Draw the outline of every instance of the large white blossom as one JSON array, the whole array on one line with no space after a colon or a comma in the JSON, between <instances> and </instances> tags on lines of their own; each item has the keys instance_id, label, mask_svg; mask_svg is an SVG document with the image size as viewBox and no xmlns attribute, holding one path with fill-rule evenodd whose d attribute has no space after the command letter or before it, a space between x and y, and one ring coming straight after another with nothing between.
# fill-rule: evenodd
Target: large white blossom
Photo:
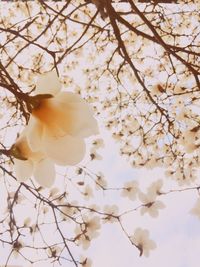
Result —
<instances>
[{"instance_id":1,"label":"large white blossom","mask_svg":"<svg viewBox=\"0 0 200 267\"><path fill-rule=\"evenodd\" d=\"M27 129L28 128L25 128L16 141L11 150L13 155L15 156L14 163L14 170L16 177L18 181L23 182L30 178L33 175L35 179L38 183L44 187L49 187L53 184L55 177L55 173L54 164L52 160L48 158L40 151L35 152L31 150L28 144L26 135Z\"/></svg>"},{"instance_id":2,"label":"large white blossom","mask_svg":"<svg viewBox=\"0 0 200 267\"><path fill-rule=\"evenodd\" d=\"M84 138L98 133L98 127L91 110L87 103L77 95L70 92L60 92L61 85L55 71L53 71L40 76L36 85L36 95L31 98L31 102L32 108L29 122L25 129L20 135L16 142L12 147L11 154L15 157L14 162L14 170L17 178L20 182L24 182L33 175L37 182L44 187L49 187L53 184L55 177L54 163L60 165L74 165L80 162L83 158L85 154L85 145Z\"/></svg>"},{"instance_id":3,"label":"large white blossom","mask_svg":"<svg viewBox=\"0 0 200 267\"><path fill-rule=\"evenodd\" d=\"M84 100L74 93L61 91L61 85L55 71L53 71L40 76L38 80L35 91L36 95L35 98L39 103L32 108L32 111L28 125L27 138L28 144L32 151L42 151L47 157L52 159L57 165L74 165L80 162L83 158L85 154L85 145L84 138L85 138L98 133L98 128L97 123L89 106ZM47 98L44 94L48 94Z\"/></svg>"}]
</instances>

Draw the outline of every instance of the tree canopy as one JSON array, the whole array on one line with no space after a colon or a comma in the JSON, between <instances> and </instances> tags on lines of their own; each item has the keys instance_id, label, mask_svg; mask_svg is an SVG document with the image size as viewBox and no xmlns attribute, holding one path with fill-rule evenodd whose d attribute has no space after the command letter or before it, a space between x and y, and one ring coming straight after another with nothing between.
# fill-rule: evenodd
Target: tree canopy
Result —
<instances>
[{"instance_id":1,"label":"tree canopy","mask_svg":"<svg viewBox=\"0 0 200 267\"><path fill-rule=\"evenodd\" d=\"M125 181L123 186L113 187L109 182L109 177L105 177L100 168L94 171L89 167L102 159L99 150L104 147L103 133L107 132L117 142L119 154L129 163L133 170L160 168L164 170L166 177L178 186L177 191L193 190L199 192L198 168L200 163L200 130L199 107L200 75L200 37L199 14L200 4L196 1L141 1L123 0L104 1L97 0L85 1L81 0L47 1L37 1L1 1L0 6L0 48L1 56L0 67L1 107L0 130L1 156L0 161L2 193L5 199L5 209L0 218L1 245L11 249L4 264L8 264L12 258L18 256L30 264L43 260L56 267L65 262L71 266L91 266L91 260L84 256L80 257L81 252L76 247L87 249L100 232L102 223L117 223L134 249L138 249L140 256L147 256L156 246L147 229L137 228L132 234L126 230L123 221L125 211L121 212L116 205L107 204L98 207L95 196L99 190L105 193L120 192L122 198L126 197L133 202L133 208L130 213L140 209L142 215L146 213L156 218L165 206L159 197L173 191L162 190L166 179L156 181L149 186L144 194L137 180ZM33 112L31 108L38 77L54 70L65 91L76 93L94 110L94 115L98 122L100 134L87 140L88 154L82 163L75 166L56 169L57 176L55 186L49 189L44 188L33 179L19 183L14 171L14 160L17 156L12 149L19 135L29 122ZM200 203L198 199L191 212L200 217ZM32 217L22 214L23 209L31 211ZM32 257L31 253L39 252L41 257ZM80 194L76 201L74 190ZM73 153L72 148L69 155ZM46 234L49 230L50 236Z\"/></svg>"}]
</instances>

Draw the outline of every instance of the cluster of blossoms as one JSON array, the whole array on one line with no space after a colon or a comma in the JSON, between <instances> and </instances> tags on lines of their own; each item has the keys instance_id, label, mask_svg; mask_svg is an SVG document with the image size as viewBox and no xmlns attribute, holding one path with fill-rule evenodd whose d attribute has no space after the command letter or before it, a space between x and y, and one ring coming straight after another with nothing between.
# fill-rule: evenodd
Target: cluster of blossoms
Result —
<instances>
[{"instance_id":1,"label":"cluster of blossoms","mask_svg":"<svg viewBox=\"0 0 200 267\"><path fill-rule=\"evenodd\" d=\"M125 183L121 193L121 196L129 198L131 201L135 201L137 198L141 201L142 205L140 207L140 211L141 215L148 214L152 217L158 217L159 213L159 210L165 208L165 207L164 203L157 199L158 196L163 194L162 191L163 182L162 180L158 180L154 182L147 188L147 193L140 192L139 185L137 181L129 181Z\"/></svg>"},{"instance_id":2,"label":"cluster of blossoms","mask_svg":"<svg viewBox=\"0 0 200 267\"><path fill-rule=\"evenodd\" d=\"M28 124L22 132L11 149L11 155L15 157L14 162L14 170L17 178L20 182L24 182L33 175L36 180L41 186L50 187L54 183L55 175L55 169L54 164L62 166L78 164L84 157L86 149L84 139L90 136L98 133L98 126L91 110L87 103L77 95L73 93L61 91L61 85L55 71L53 71L40 76L36 85L35 93L36 95L31 98L35 101L33 106L32 104L30 118Z\"/></svg>"}]
</instances>

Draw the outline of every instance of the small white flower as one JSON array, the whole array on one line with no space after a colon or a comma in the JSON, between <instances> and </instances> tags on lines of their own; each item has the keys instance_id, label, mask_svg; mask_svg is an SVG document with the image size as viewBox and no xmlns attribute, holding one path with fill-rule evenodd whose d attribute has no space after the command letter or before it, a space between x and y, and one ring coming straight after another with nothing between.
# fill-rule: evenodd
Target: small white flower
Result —
<instances>
[{"instance_id":1,"label":"small white flower","mask_svg":"<svg viewBox=\"0 0 200 267\"><path fill-rule=\"evenodd\" d=\"M100 229L100 218L96 216L92 218L91 218L87 216L83 216L83 223L80 228L80 226L76 226L75 231L76 236L76 240L79 245L82 245L83 249L87 249L90 245L91 240L97 237L99 234L98 230Z\"/></svg>"},{"instance_id":2,"label":"small white flower","mask_svg":"<svg viewBox=\"0 0 200 267\"><path fill-rule=\"evenodd\" d=\"M85 199L88 200L92 197L93 197L93 191L91 187L92 186L86 185L84 189L84 190L83 194Z\"/></svg>"},{"instance_id":3,"label":"small white flower","mask_svg":"<svg viewBox=\"0 0 200 267\"><path fill-rule=\"evenodd\" d=\"M96 149L104 147L104 143L103 139L99 139L101 138L94 140L93 145L95 145Z\"/></svg>"},{"instance_id":4,"label":"small white flower","mask_svg":"<svg viewBox=\"0 0 200 267\"><path fill-rule=\"evenodd\" d=\"M55 246L47 248L47 253L49 257L55 257L56 258L57 257L60 252L61 254L61 248L58 246Z\"/></svg>"},{"instance_id":5,"label":"small white flower","mask_svg":"<svg viewBox=\"0 0 200 267\"><path fill-rule=\"evenodd\" d=\"M121 196L126 197L127 197L131 200L135 200L136 198L136 196L138 192L138 183L135 181L128 181L130 182L126 182L124 185L124 187L121 193Z\"/></svg>"},{"instance_id":6,"label":"small white flower","mask_svg":"<svg viewBox=\"0 0 200 267\"><path fill-rule=\"evenodd\" d=\"M141 207L140 211L141 215L147 213L151 216L155 218L156 217L159 215L159 209L161 209L165 208L165 206L161 201L155 200L155 196L152 197L152 195L145 195L144 193L140 192L139 195L139 199L145 204Z\"/></svg>"},{"instance_id":7,"label":"small white flower","mask_svg":"<svg viewBox=\"0 0 200 267\"><path fill-rule=\"evenodd\" d=\"M38 80L35 91L36 95L35 98L39 103L33 108L28 125L27 138L28 144L33 151L42 151L47 157L52 159L57 165L75 165L81 161L85 154L85 145L84 138L85 138L98 133L98 128L97 123L89 106L80 96L70 92L60 92L61 85L55 71L52 71L41 76ZM45 94L49 94L48 99L41 96Z\"/></svg>"},{"instance_id":8,"label":"small white flower","mask_svg":"<svg viewBox=\"0 0 200 267\"><path fill-rule=\"evenodd\" d=\"M200 219L200 198L198 199L197 200L194 207L193 208L190 212L192 214L196 216Z\"/></svg>"},{"instance_id":9,"label":"small white flower","mask_svg":"<svg viewBox=\"0 0 200 267\"><path fill-rule=\"evenodd\" d=\"M22 248L26 246L25 245L22 241L17 241L13 243L13 254L15 258L18 258L20 254L21 253L19 253Z\"/></svg>"},{"instance_id":10,"label":"small white flower","mask_svg":"<svg viewBox=\"0 0 200 267\"><path fill-rule=\"evenodd\" d=\"M47 214L49 211L49 207L47 206L43 206L42 208L43 214Z\"/></svg>"},{"instance_id":11,"label":"small white flower","mask_svg":"<svg viewBox=\"0 0 200 267\"><path fill-rule=\"evenodd\" d=\"M99 154L97 152L95 148L92 148L90 152L91 161L92 160L102 160L102 156Z\"/></svg>"},{"instance_id":12,"label":"small white flower","mask_svg":"<svg viewBox=\"0 0 200 267\"><path fill-rule=\"evenodd\" d=\"M104 178L102 173L101 173L98 175L97 176L95 183L96 181L96 188L97 190L101 189L105 189L107 186L107 182Z\"/></svg>"},{"instance_id":13,"label":"small white flower","mask_svg":"<svg viewBox=\"0 0 200 267\"><path fill-rule=\"evenodd\" d=\"M144 230L140 228L137 228L134 233L134 234L131 238L131 240L137 247L140 251L140 256L144 255L144 256L148 257L149 255L149 251L155 249L156 247L156 245L154 241L150 239L149 238L149 232L148 230Z\"/></svg>"},{"instance_id":14,"label":"small white flower","mask_svg":"<svg viewBox=\"0 0 200 267\"><path fill-rule=\"evenodd\" d=\"M154 96L160 96L158 95L162 94L166 92L166 89L164 85L162 84L157 84L153 86L151 92Z\"/></svg>"},{"instance_id":15,"label":"small white flower","mask_svg":"<svg viewBox=\"0 0 200 267\"><path fill-rule=\"evenodd\" d=\"M163 185L163 181L160 179L154 182L149 186L147 190L147 194L153 198L157 196L158 195L162 194L161 189Z\"/></svg>"},{"instance_id":16,"label":"small white flower","mask_svg":"<svg viewBox=\"0 0 200 267\"><path fill-rule=\"evenodd\" d=\"M66 204L68 205L61 207L61 211L63 212L60 213L61 217L66 221L71 219L69 218L73 218L76 213L77 215L78 209L75 207L73 207L77 205L77 202L75 201L70 204Z\"/></svg>"},{"instance_id":17,"label":"small white flower","mask_svg":"<svg viewBox=\"0 0 200 267\"><path fill-rule=\"evenodd\" d=\"M76 228L75 231L76 237L76 241L78 245L81 245L84 250L87 250L89 248L91 240L90 239L87 234L83 233L82 232L79 228Z\"/></svg>"},{"instance_id":18,"label":"small white flower","mask_svg":"<svg viewBox=\"0 0 200 267\"><path fill-rule=\"evenodd\" d=\"M112 223L117 222L117 218L116 218L118 215L119 210L117 206L115 205L106 205L104 208L104 212L106 215L104 218L105 222L109 222Z\"/></svg>"},{"instance_id":19,"label":"small white flower","mask_svg":"<svg viewBox=\"0 0 200 267\"><path fill-rule=\"evenodd\" d=\"M82 256L81 257L81 261L80 259L81 265L83 267L92 267L92 260L90 258L86 258Z\"/></svg>"},{"instance_id":20,"label":"small white flower","mask_svg":"<svg viewBox=\"0 0 200 267\"><path fill-rule=\"evenodd\" d=\"M59 188L57 187L55 187L51 189L49 193L49 197L57 198L59 195Z\"/></svg>"},{"instance_id":21,"label":"small white flower","mask_svg":"<svg viewBox=\"0 0 200 267\"><path fill-rule=\"evenodd\" d=\"M26 134L27 128L24 129L24 130L11 148L12 154L15 157L14 162L14 171L16 175L17 180L21 182L23 182L30 178L33 175L35 179L41 186L46 187L50 187L54 183L55 177L55 170L53 161L48 158L46 158L44 154L41 152L36 152L32 151L28 145Z\"/></svg>"},{"instance_id":22,"label":"small white flower","mask_svg":"<svg viewBox=\"0 0 200 267\"><path fill-rule=\"evenodd\" d=\"M31 221L30 217L29 217L25 219L24 222L24 226L26 227L30 226Z\"/></svg>"},{"instance_id":23,"label":"small white flower","mask_svg":"<svg viewBox=\"0 0 200 267\"><path fill-rule=\"evenodd\" d=\"M99 232L96 232L100 229L101 225L100 222L100 218L97 216L96 216L92 218L84 217L84 221L86 226L86 230L88 234L91 238L94 238L98 236Z\"/></svg>"}]
</instances>

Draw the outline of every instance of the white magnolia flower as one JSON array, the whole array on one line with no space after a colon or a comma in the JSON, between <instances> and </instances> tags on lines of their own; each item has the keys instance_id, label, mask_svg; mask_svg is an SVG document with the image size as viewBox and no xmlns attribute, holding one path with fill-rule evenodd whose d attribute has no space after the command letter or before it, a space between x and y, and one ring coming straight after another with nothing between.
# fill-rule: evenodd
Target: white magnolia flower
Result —
<instances>
[{"instance_id":1,"label":"white magnolia flower","mask_svg":"<svg viewBox=\"0 0 200 267\"><path fill-rule=\"evenodd\" d=\"M76 240L79 245L82 245L83 249L87 249L90 245L91 240L95 238L99 235L99 230L101 226L100 222L100 218L96 216L92 218L89 217L84 215L83 218L84 223L81 227L78 225L76 226L75 231L76 236Z\"/></svg>"},{"instance_id":2,"label":"white magnolia flower","mask_svg":"<svg viewBox=\"0 0 200 267\"><path fill-rule=\"evenodd\" d=\"M136 196L138 192L138 185L137 181L128 181L130 182L126 182L124 185L124 187L121 193L121 196L126 197L127 197L131 200L135 200L136 198Z\"/></svg>"},{"instance_id":3,"label":"white magnolia flower","mask_svg":"<svg viewBox=\"0 0 200 267\"><path fill-rule=\"evenodd\" d=\"M164 85L162 84L155 84L157 85L153 85L151 92L153 96L157 96L158 97L164 93L166 93L166 89Z\"/></svg>"},{"instance_id":4,"label":"white magnolia flower","mask_svg":"<svg viewBox=\"0 0 200 267\"><path fill-rule=\"evenodd\" d=\"M31 150L28 144L26 134L27 128L25 128L12 147L11 150L12 155L15 157L14 162L14 171L16 175L17 180L21 182L23 182L30 178L33 175L35 179L41 186L45 187L49 187L53 184L55 177L55 170L53 161L48 158L46 158L44 154L41 152L35 152Z\"/></svg>"},{"instance_id":5,"label":"white magnolia flower","mask_svg":"<svg viewBox=\"0 0 200 267\"><path fill-rule=\"evenodd\" d=\"M95 179L96 186L95 187L97 190L102 189L106 189L107 185L107 182L105 178L104 178L102 173L100 172L97 176L96 181Z\"/></svg>"},{"instance_id":6,"label":"white magnolia flower","mask_svg":"<svg viewBox=\"0 0 200 267\"><path fill-rule=\"evenodd\" d=\"M29 227L31 223L31 219L32 218L28 217L24 220L24 225L25 227Z\"/></svg>"},{"instance_id":7,"label":"white magnolia flower","mask_svg":"<svg viewBox=\"0 0 200 267\"><path fill-rule=\"evenodd\" d=\"M104 147L104 143L103 139L97 138L99 139L94 140L93 145L95 145L96 149Z\"/></svg>"},{"instance_id":8,"label":"white magnolia flower","mask_svg":"<svg viewBox=\"0 0 200 267\"><path fill-rule=\"evenodd\" d=\"M141 215L145 215L143 214L147 213L151 216L155 218L156 217L159 215L159 209L161 209L165 208L165 207L164 203L160 201L155 199L156 196L145 194L141 192L139 192L139 198L143 203L143 205L140 210Z\"/></svg>"},{"instance_id":9,"label":"white magnolia flower","mask_svg":"<svg viewBox=\"0 0 200 267\"><path fill-rule=\"evenodd\" d=\"M27 138L28 144L32 151L42 151L49 158L59 165L74 165L80 162L83 158L85 154L85 145L84 138L88 137L94 134L98 134L98 128L97 123L88 104L76 94L69 92L61 92L61 85L55 71L52 71L41 76L38 80L35 91L36 95L34 98L39 103L33 107L28 125Z\"/></svg>"},{"instance_id":10,"label":"white magnolia flower","mask_svg":"<svg viewBox=\"0 0 200 267\"><path fill-rule=\"evenodd\" d=\"M93 191L91 187L92 186L86 185L84 189L83 195L84 195L85 200L89 200L92 196L93 198Z\"/></svg>"},{"instance_id":11,"label":"white magnolia flower","mask_svg":"<svg viewBox=\"0 0 200 267\"><path fill-rule=\"evenodd\" d=\"M76 227L75 231L76 237L76 242L79 246L81 245L84 250L87 250L89 248L91 241L88 235L84 233L78 228Z\"/></svg>"},{"instance_id":12,"label":"white magnolia flower","mask_svg":"<svg viewBox=\"0 0 200 267\"><path fill-rule=\"evenodd\" d=\"M76 201L72 201L71 204L66 204L65 206L61 207L61 214L60 214L63 220L64 219L65 221L70 220L74 218L74 215L76 215L78 211L78 209L74 206L77 206L77 202Z\"/></svg>"},{"instance_id":13,"label":"white magnolia flower","mask_svg":"<svg viewBox=\"0 0 200 267\"><path fill-rule=\"evenodd\" d=\"M61 252L61 248L58 246L53 246L48 248L47 247L46 253L47 251L47 255L50 257L53 257L58 256Z\"/></svg>"},{"instance_id":14,"label":"white magnolia flower","mask_svg":"<svg viewBox=\"0 0 200 267\"><path fill-rule=\"evenodd\" d=\"M144 256L148 257L149 255L149 251L155 249L156 247L156 245L154 241L150 239L149 238L149 232L148 230L144 230L140 228L137 228L134 233L134 234L131 238L131 240L137 247L140 251L140 256L144 255Z\"/></svg>"},{"instance_id":15,"label":"white magnolia flower","mask_svg":"<svg viewBox=\"0 0 200 267\"><path fill-rule=\"evenodd\" d=\"M81 261L80 259L81 265L83 267L92 267L92 260L90 258L86 258L83 256L81 256Z\"/></svg>"},{"instance_id":16,"label":"white magnolia flower","mask_svg":"<svg viewBox=\"0 0 200 267\"><path fill-rule=\"evenodd\" d=\"M100 222L100 218L97 216L96 216L92 218L86 217L87 216L83 217L84 219L85 224L86 228L86 230L88 234L91 238L94 238L98 236L99 234L98 230L99 230L101 226Z\"/></svg>"},{"instance_id":17,"label":"white magnolia flower","mask_svg":"<svg viewBox=\"0 0 200 267\"><path fill-rule=\"evenodd\" d=\"M119 208L115 205L105 205L104 208L105 217L104 218L105 222L108 222L112 223L117 222L118 212L119 214Z\"/></svg>"},{"instance_id":18,"label":"white magnolia flower","mask_svg":"<svg viewBox=\"0 0 200 267\"><path fill-rule=\"evenodd\" d=\"M147 190L147 194L152 198L153 198L161 194L162 194L162 190L161 189L163 185L163 181L160 179L154 182L149 186Z\"/></svg>"}]
</instances>

